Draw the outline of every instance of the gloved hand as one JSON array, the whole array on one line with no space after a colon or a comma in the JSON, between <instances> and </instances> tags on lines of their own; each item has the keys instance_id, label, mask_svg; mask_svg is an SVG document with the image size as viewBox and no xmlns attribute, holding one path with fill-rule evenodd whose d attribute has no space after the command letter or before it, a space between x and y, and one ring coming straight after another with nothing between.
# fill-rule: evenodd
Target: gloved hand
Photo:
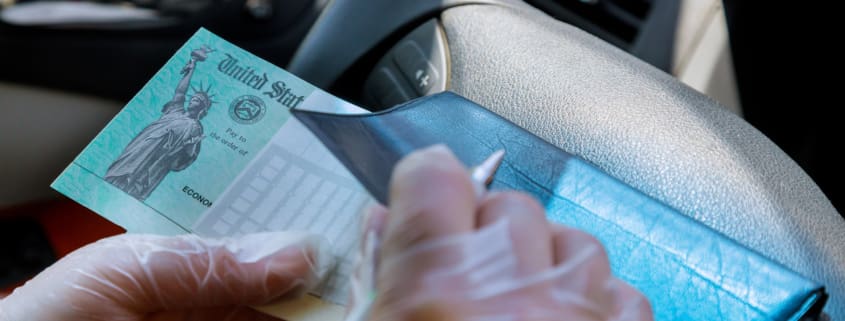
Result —
<instances>
[{"instance_id":1,"label":"gloved hand","mask_svg":"<svg viewBox=\"0 0 845 321\"><path fill-rule=\"evenodd\" d=\"M246 306L261 304L286 296L301 293L319 280L332 264L332 257L323 240L312 235L301 233L262 233L249 235L237 239L213 240L190 235L174 237L142 235L122 235L102 240L73 252L0 301L0 321L112 320L276 320Z\"/></svg>"},{"instance_id":2,"label":"gloved hand","mask_svg":"<svg viewBox=\"0 0 845 321\"><path fill-rule=\"evenodd\" d=\"M399 320L648 320L653 319L648 302L638 291L611 275L607 256L601 244L593 237L583 232L547 222L543 208L534 200L525 194L513 192L494 193L477 200L466 168L443 146L436 146L410 154L399 163L393 173L390 189L389 208L377 207L371 211L365 228L381 236L382 246L376 261L376 300L370 315L370 321ZM352 304L359 304L366 299L357 296Z\"/></svg>"}]
</instances>

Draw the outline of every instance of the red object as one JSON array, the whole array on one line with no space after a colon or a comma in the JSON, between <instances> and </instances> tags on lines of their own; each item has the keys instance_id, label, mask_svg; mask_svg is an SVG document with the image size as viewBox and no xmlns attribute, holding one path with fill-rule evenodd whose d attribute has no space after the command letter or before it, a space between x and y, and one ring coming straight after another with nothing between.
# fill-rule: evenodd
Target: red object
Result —
<instances>
[{"instance_id":1,"label":"red object","mask_svg":"<svg viewBox=\"0 0 845 321\"><path fill-rule=\"evenodd\" d=\"M40 223L57 257L60 258L81 247L106 237L124 233L125 230L71 200L63 199L63 200L23 205L5 209L0 209L0 217L23 216L36 217ZM4 296L3 292L9 293L14 287L0 290L0 297Z\"/></svg>"},{"instance_id":2,"label":"red object","mask_svg":"<svg viewBox=\"0 0 845 321\"><path fill-rule=\"evenodd\" d=\"M47 205L42 212L37 214L40 221L57 256L62 257L81 247L106 237L124 233L125 230L93 212L72 201L67 200Z\"/></svg>"}]
</instances>

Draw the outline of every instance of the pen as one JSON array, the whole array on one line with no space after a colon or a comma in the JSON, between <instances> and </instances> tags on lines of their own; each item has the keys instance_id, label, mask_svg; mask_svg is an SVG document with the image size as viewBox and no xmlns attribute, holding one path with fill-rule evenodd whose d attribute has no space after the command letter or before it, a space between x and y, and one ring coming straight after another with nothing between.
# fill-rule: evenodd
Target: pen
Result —
<instances>
[{"instance_id":1,"label":"pen","mask_svg":"<svg viewBox=\"0 0 845 321\"><path fill-rule=\"evenodd\" d=\"M487 187L492 181L493 177L501 163L503 159L505 151L501 149L494 152L480 164L470 169L470 175L473 185L477 201L481 199L486 192Z\"/></svg>"},{"instance_id":2,"label":"pen","mask_svg":"<svg viewBox=\"0 0 845 321\"><path fill-rule=\"evenodd\" d=\"M357 289L353 286L353 291L358 292L353 297L362 298L365 302L355 305L346 317L345 321L364 321L369 315L370 310L376 298L377 294L375 285L377 252L381 244L378 235L371 230L366 236L362 261L367 263L362 268L362 278L359 285L364 287ZM476 199L480 201L486 193L487 187L492 181L494 175L503 160L505 150L497 150L477 166L470 168L469 172L475 194Z\"/></svg>"}]
</instances>

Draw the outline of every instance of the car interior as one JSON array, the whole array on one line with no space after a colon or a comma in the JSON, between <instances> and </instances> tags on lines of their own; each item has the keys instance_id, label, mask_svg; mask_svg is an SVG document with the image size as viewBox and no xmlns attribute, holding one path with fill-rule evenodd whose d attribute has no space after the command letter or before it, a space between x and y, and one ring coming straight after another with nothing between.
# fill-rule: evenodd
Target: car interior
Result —
<instances>
[{"instance_id":1,"label":"car interior","mask_svg":"<svg viewBox=\"0 0 845 321\"><path fill-rule=\"evenodd\" d=\"M31 1L0 0L0 149L0 241L0 288L12 289L72 249L122 230L49 189L49 184L119 110L200 26L325 90L370 111L381 111L419 97L450 91L470 99L558 147L584 159L631 186L744 245L824 285L829 296L822 318L845 319L845 219L841 213L843 195L836 186L829 128L810 115L790 117L785 109L761 104L763 92L753 91L755 66L748 17L755 8L749 2L725 0L373 0L191 0Z\"/></svg>"}]
</instances>

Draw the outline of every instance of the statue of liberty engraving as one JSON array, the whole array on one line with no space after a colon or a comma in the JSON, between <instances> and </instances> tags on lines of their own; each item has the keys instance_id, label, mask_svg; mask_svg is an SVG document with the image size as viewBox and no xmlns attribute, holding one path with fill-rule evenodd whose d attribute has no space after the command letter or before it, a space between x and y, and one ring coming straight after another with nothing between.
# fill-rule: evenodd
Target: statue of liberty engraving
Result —
<instances>
[{"instance_id":1,"label":"statue of liberty engraving","mask_svg":"<svg viewBox=\"0 0 845 321\"><path fill-rule=\"evenodd\" d=\"M204 61L211 50L206 47L192 51L190 60L181 71L182 78L176 88L173 98L163 106L161 116L142 130L125 148L120 155L110 166L105 176L106 181L141 201L145 200L169 172L183 170L191 165L198 157L203 136L203 127L200 121L206 114L213 103L207 89L195 89L185 108L186 95L197 63Z\"/></svg>"}]
</instances>

